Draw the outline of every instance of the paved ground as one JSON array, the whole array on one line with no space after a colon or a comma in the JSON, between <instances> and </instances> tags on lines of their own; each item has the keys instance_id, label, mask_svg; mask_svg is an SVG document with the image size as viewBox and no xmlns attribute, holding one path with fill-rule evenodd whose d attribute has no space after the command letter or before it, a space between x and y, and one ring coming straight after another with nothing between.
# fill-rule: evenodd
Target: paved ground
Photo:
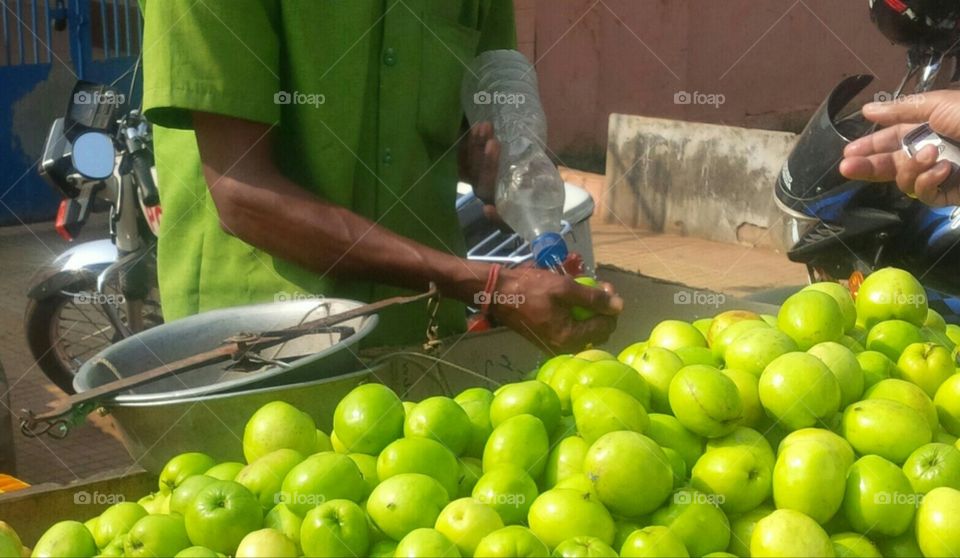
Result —
<instances>
[{"instance_id":1,"label":"paved ground","mask_svg":"<svg viewBox=\"0 0 960 558\"><path fill-rule=\"evenodd\" d=\"M692 238L655 234L627 229L619 225L595 223L593 227L595 248L598 261L699 288L717 290L740 296L776 286L802 284L805 279L803 268L789 263L783 255L761 249L723 244ZM0 352L11 387L11 408L16 411L23 408L39 409L64 395L38 371L25 345L22 320L30 278L40 266L69 246L55 234L50 224L0 229ZM21 478L33 483L48 481L66 482L104 470L127 466L131 461L120 444L109 418L94 417L93 421L75 430L64 440L43 439L29 440L17 434L18 471ZM105 230L103 226L91 224L88 231Z\"/></svg>"}]
</instances>

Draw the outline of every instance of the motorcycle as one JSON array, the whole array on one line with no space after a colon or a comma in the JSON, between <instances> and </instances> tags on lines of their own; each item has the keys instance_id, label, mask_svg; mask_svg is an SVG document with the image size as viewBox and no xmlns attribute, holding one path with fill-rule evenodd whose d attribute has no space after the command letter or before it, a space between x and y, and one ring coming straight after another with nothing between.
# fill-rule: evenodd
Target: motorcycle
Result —
<instances>
[{"instance_id":1,"label":"motorcycle","mask_svg":"<svg viewBox=\"0 0 960 558\"><path fill-rule=\"evenodd\" d=\"M56 218L56 231L69 242L78 236L92 213L108 212L110 238L83 243L69 249L37 273L29 289L24 321L28 346L44 374L66 393L73 393L73 375L83 362L110 344L163 322L156 281L156 239L161 212L152 155L150 126L138 109L127 108L124 94L111 87L80 80L73 89L65 116L54 121L49 130L38 172L63 196Z\"/></svg>"},{"instance_id":2,"label":"motorcycle","mask_svg":"<svg viewBox=\"0 0 960 558\"><path fill-rule=\"evenodd\" d=\"M905 269L921 279L928 291L929 304L949 321L960 322L960 283L956 271L960 262L960 206L933 208L901 193L893 183L880 184L846 179L837 170L845 145L874 131L876 127L848 105L875 79L870 75L849 76L833 89L805 127L778 176L775 188L775 202L788 219L789 260L807 265L810 281L845 281L854 293L866 274L888 265ZM907 48L907 72L894 92L875 94L875 100L910 102L905 91L919 94L948 86L960 78L960 7L956 3L924 0L869 0L871 19L888 39ZM927 134L923 141L941 142L941 153L947 141Z\"/></svg>"}]
</instances>

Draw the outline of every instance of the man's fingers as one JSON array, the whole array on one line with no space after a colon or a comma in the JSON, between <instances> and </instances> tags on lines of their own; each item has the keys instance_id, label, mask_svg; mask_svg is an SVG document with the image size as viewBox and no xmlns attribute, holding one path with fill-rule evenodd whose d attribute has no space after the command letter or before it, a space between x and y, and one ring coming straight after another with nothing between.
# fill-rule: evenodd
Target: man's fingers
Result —
<instances>
[{"instance_id":1,"label":"man's fingers","mask_svg":"<svg viewBox=\"0 0 960 558\"><path fill-rule=\"evenodd\" d=\"M937 151L935 147L930 146L925 148L914 157L908 157L905 153L893 154L896 161L897 168L896 181L899 188L904 192L908 194L914 194L915 192L917 178L920 174L930 170L936 163Z\"/></svg>"},{"instance_id":2,"label":"man's fingers","mask_svg":"<svg viewBox=\"0 0 960 558\"><path fill-rule=\"evenodd\" d=\"M584 307L597 313L613 316L618 314L622 311L624 303L622 298L614 292L612 292L612 285L609 290L602 287L598 288L590 287L571 282L569 288L565 294L567 299L572 305Z\"/></svg>"},{"instance_id":3,"label":"man's fingers","mask_svg":"<svg viewBox=\"0 0 960 558\"><path fill-rule=\"evenodd\" d=\"M945 184L944 183L950 175L953 167L949 161L941 161L928 170L920 173L916 178L914 184L914 192L918 199L929 205L942 205L946 202L946 197L944 193ZM957 188L951 188L952 191Z\"/></svg>"},{"instance_id":4,"label":"man's fingers","mask_svg":"<svg viewBox=\"0 0 960 558\"><path fill-rule=\"evenodd\" d=\"M871 155L866 157L858 156L846 158L840 162L839 171L843 176L852 180L877 181L890 181L895 179L897 171L893 153Z\"/></svg>"},{"instance_id":5,"label":"man's fingers","mask_svg":"<svg viewBox=\"0 0 960 558\"><path fill-rule=\"evenodd\" d=\"M944 102L949 102L949 91L934 91L905 97L895 101L882 103L869 103L863 106L863 114L869 120L885 126L895 124L915 122L926 122L937 107Z\"/></svg>"},{"instance_id":6,"label":"man's fingers","mask_svg":"<svg viewBox=\"0 0 960 558\"><path fill-rule=\"evenodd\" d=\"M902 149L902 140L903 136L919 124L902 124L883 129L853 141L845 147L843 153L845 157L863 156L864 157L876 154L882 154L891 153Z\"/></svg>"},{"instance_id":7,"label":"man's fingers","mask_svg":"<svg viewBox=\"0 0 960 558\"><path fill-rule=\"evenodd\" d=\"M576 346L574 350L581 348L587 343L601 343L605 342L616 328L616 318L609 316L599 315L580 322L574 322L571 328L569 338Z\"/></svg>"}]
</instances>

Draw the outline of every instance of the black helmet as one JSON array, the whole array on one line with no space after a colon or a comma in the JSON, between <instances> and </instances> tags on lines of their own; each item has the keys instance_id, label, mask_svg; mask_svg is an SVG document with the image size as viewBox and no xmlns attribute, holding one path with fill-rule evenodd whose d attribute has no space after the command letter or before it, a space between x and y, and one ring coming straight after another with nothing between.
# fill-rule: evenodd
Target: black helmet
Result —
<instances>
[{"instance_id":1,"label":"black helmet","mask_svg":"<svg viewBox=\"0 0 960 558\"><path fill-rule=\"evenodd\" d=\"M871 19L888 39L901 45L927 47L943 52L955 49L960 41L960 0L869 0Z\"/></svg>"}]
</instances>

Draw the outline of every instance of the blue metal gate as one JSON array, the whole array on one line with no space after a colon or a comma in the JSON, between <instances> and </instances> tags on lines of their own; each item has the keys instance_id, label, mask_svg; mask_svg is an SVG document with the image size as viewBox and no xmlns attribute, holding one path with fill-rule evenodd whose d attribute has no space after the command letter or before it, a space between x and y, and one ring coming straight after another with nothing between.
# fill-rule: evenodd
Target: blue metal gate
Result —
<instances>
[{"instance_id":1,"label":"blue metal gate","mask_svg":"<svg viewBox=\"0 0 960 558\"><path fill-rule=\"evenodd\" d=\"M0 0L2 15L2 43L0 53L0 226L50 219L56 214L59 197L36 173L49 124L64 113L74 84L79 79L111 84L134 65L142 40L142 22L136 0ZM116 83L122 90L127 91L134 76L131 72ZM131 102L140 103L139 80L134 80L137 86L131 95Z\"/></svg>"}]
</instances>

